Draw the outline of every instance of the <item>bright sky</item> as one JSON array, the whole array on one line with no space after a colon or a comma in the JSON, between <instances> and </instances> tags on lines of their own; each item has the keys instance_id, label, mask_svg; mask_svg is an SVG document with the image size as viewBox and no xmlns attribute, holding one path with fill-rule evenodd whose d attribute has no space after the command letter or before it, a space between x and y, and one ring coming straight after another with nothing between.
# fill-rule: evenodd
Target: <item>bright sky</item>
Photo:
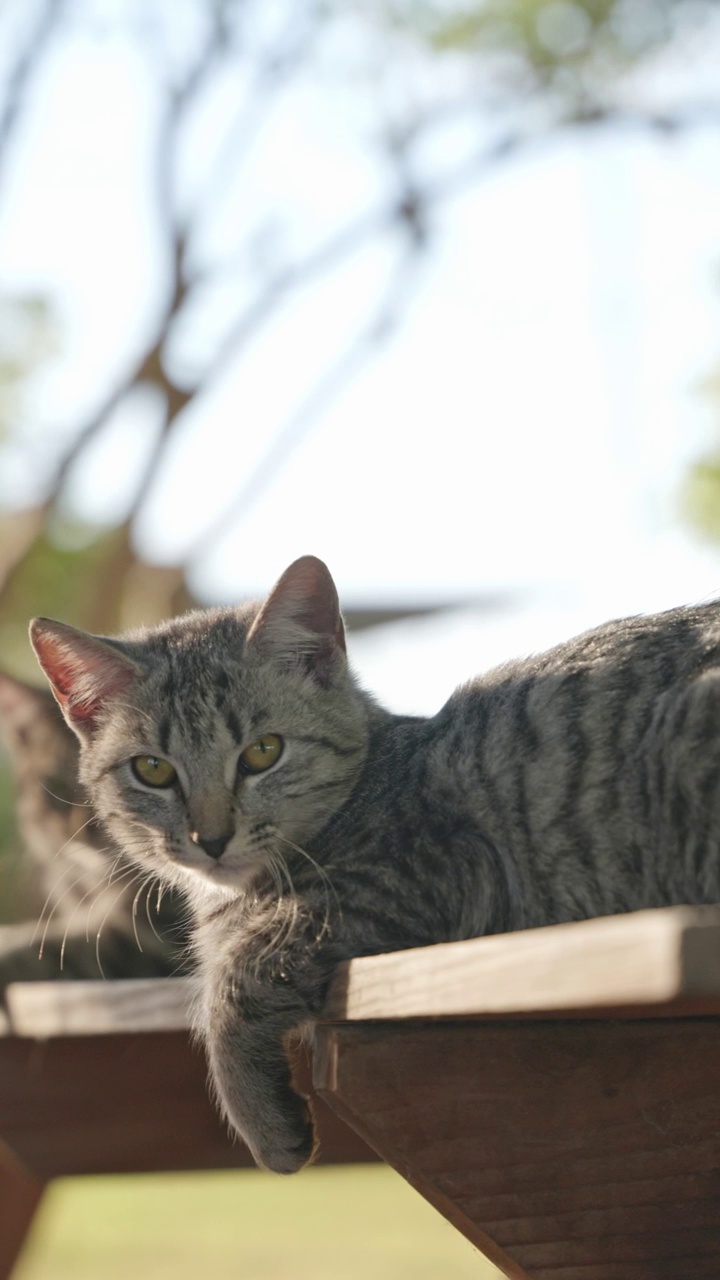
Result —
<instances>
[{"instance_id":1,"label":"bright sky","mask_svg":"<svg viewBox=\"0 0 720 1280\"><path fill-rule=\"evenodd\" d=\"M707 130L664 141L638 133L581 133L504 164L435 214L436 237L405 321L383 350L348 383L251 506L195 568L193 580L207 598L227 600L266 590L289 561L308 550L327 559L346 602L482 597L488 590L513 592L522 603L488 616L472 611L379 630L354 641L355 660L367 684L398 709L433 710L459 680L511 654L539 648L611 615L663 607L720 592L720 552L701 548L678 522L677 491L684 467L713 439L713 416L696 391L720 356L720 131ZM45 455L102 392L111 371L123 368L162 296L151 211L138 195L146 164L154 88L138 55L115 40L89 43L78 34L55 53L10 172L0 208L0 288L50 293L62 318L62 352L37 386L36 467L10 460L0 480L0 495L29 496ZM292 301L202 404L190 411L138 527L145 554L160 561L184 556L237 491L322 372L372 315L392 260L392 246L380 242ZM364 141L358 93L312 71L285 99L250 148L238 206L217 205L201 240L202 255L220 261L255 228L255 255L272 254L277 243L301 251L328 228L374 205L383 188L383 167ZM137 404L125 410L76 476L74 495L84 516L98 520L121 514L134 473L133 458L153 439L149 407ZM174 351L178 367L202 360L253 279L252 253L223 277ZM187 190L211 169L228 87L220 84L186 150ZM468 130L457 128L438 150L463 154Z\"/></svg>"}]
</instances>

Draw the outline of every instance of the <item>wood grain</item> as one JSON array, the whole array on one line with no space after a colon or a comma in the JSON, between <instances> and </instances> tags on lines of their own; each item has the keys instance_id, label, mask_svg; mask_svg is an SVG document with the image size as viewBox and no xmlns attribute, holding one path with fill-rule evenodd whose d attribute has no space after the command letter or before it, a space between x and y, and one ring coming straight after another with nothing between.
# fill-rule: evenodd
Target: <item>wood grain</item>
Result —
<instances>
[{"instance_id":1,"label":"wood grain","mask_svg":"<svg viewBox=\"0 0 720 1280\"><path fill-rule=\"evenodd\" d=\"M10 1030L15 1035L41 1039L59 1036L178 1031L186 1029L190 1022L190 1010L196 987L191 978L98 981L30 982L10 984L4 994Z\"/></svg>"},{"instance_id":2,"label":"wood grain","mask_svg":"<svg viewBox=\"0 0 720 1280\"><path fill-rule=\"evenodd\" d=\"M338 967L324 1011L325 1021L549 1015L612 1016L720 1013L720 907L682 907L639 912L357 959Z\"/></svg>"},{"instance_id":3,"label":"wood grain","mask_svg":"<svg viewBox=\"0 0 720 1280\"><path fill-rule=\"evenodd\" d=\"M440 1023L378 1027L328 1027L319 1029L315 1080L318 1090L359 1133L510 1277L541 1280L718 1280L720 1267L720 1022L712 1018L670 1021L467 1024Z\"/></svg>"}]
</instances>

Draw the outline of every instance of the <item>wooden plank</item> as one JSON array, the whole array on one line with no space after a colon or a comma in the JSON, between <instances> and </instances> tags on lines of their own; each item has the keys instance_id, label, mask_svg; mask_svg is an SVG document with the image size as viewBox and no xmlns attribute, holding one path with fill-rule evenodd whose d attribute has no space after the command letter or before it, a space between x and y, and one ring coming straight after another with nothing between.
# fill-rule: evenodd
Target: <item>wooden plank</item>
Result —
<instances>
[{"instance_id":1,"label":"wooden plank","mask_svg":"<svg viewBox=\"0 0 720 1280\"><path fill-rule=\"evenodd\" d=\"M10 1274L32 1223L44 1190L43 1185L34 1178L19 1163L5 1145L0 1142L0 1280L5 1280Z\"/></svg>"},{"instance_id":2,"label":"wooden plank","mask_svg":"<svg viewBox=\"0 0 720 1280\"><path fill-rule=\"evenodd\" d=\"M208 1095L206 1062L200 1047L192 1045L187 1032L187 1031L68 1037L46 1040L26 1039L13 1036L0 1039L0 1138L38 1181L73 1174L253 1167L253 1160L243 1145L229 1137ZM363 1162L376 1159L375 1154L320 1101L315 1099L323 1163ZM311 1072L307 1059L300 1058L297 1071L302 1089L309 1091Z\"/></svg>"},{"instance_id":3,"label":"wooden plank","mask_svg":"<svg viewBox=\"0 0 720 1280\"><path fill-rule=\"evenodd\" d=\"M69 1035L73 1036L185 1030L190 1022L189 1012L197 987L191 978L148 979L101 981L35 982L10 984L6 990L5 999L11 1033L16 1035L40 1039Z\"/></svg>"},{"instance_id":4,"label":"wooden plank","mask_svg":"<svg viewBox=\"0 0 720 1280\"><path fill-rule=\"evenodd\" d=\"M647 1005L647 1014L720 1012L720 907L681 907L634 913L363 958L338 967L325 1010L326 1021L398 1018L523 1016L537 1012L552 1014L637 1012ZM14 1034L41 1039L65 1035L88 1035L182 1030L187 1027L195 986L191 978L21 983L9 985L5 996L10 1029Z\"/></svg>"},{"instance_id":5,"label":"wooden plank","mask_svg":"<svg viewBox=\"0 0 720 1280\"><path fill-rule=\"evenodd\" d=\"M674 1021L455 1023L319 1028L314 1079L319 1092L403 1175L513 1280L718 1280L720 1264L720 1020L690 1019Z\"/></svg>"},{"instance_id":6,"label":"wooden plank","mask_svg":"<svg viewBox=\"0 0 720 1280\"><path fill-rule=\"evenodd\" d=\"M323 1014L326 1021L514 1016L571 1014L613 1016L720 1013L720 907L679 907L633 913L357 959L338 967Z\"/></svg>"}]
</instances>

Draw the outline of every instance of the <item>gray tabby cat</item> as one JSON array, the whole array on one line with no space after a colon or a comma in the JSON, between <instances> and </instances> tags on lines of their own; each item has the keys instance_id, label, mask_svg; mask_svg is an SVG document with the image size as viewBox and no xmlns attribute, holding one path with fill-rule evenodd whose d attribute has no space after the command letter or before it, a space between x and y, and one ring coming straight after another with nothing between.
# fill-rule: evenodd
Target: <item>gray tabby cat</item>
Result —
<instances>
[{"instance_id":1,"label":"gray tabby cat","mask_svg":"<svg viewBox=\"0 0 720 1280\"><path fill-rule=\"evenodd\" d=\"M306 1102L291 1089L284 1039L318 1018L335 964L348 957L666 904L720 900L720 603L610 623L540 656L505 666L459 689L432 719L390 715L359 687L347 665L342 621L333 581L322 562L306 556L287 569L263 606L200 612L116 639L91 637L62 624L37 619L31 629L33 644L65 715L81 742L81 777L113 838L143 867L187 892L195 915L194 944L204 989L198 1017L220 1105L262 1166L286 1173L298 1169L313 1156L313 1128Z\"/></svg>"},{"instance_id":2,"label":"gray tabby cat","mask_svg":"<svg viewBox=\"0 0 720 1280\"><path fill-rule=\"evenodd\" d=\"M15 789L17 819L23 845L22 870L34 919L0 926L0 990L13 981L38 979L161 976L187 967L187 913L167 894L158 913L156 898L147 902L144 891L135 901L143 877L137 866L120 857L102 828L77 775L79 750L77 738L67 727L52 695L0 671L0 734L10 759Z\"/></svg>"}]
</instances>

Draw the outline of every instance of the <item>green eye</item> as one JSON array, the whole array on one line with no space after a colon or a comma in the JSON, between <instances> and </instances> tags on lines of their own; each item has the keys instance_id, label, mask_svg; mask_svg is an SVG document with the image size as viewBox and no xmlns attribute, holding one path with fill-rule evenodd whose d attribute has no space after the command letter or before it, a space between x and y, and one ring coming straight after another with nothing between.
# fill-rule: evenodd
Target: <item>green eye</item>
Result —
<instances>
[{"instance_id":1,"label":"green eye","mask_svg":"<svg viewBox=\"0 0 720 1280\"><path fill-rule=\"evenodd\" d=\"M134 758L131 762L131 766L135 775L141 782L150 787L163 788L171 786L177 778L177 773L173 765L167 760L150 755L142 755Z\"/></svg>"},{"instance_id":2,"label":"green eye","mask_svg":"<svg viewBox=\"0 0 720 1280\"><path fill-rule=\"evenodd\" d=\"M269 769L281 756L284 744L282 738L274 734L267 734L244 749L239 758L239 764L245 772L255 774Z\"/></svg>"}]
</instances>

